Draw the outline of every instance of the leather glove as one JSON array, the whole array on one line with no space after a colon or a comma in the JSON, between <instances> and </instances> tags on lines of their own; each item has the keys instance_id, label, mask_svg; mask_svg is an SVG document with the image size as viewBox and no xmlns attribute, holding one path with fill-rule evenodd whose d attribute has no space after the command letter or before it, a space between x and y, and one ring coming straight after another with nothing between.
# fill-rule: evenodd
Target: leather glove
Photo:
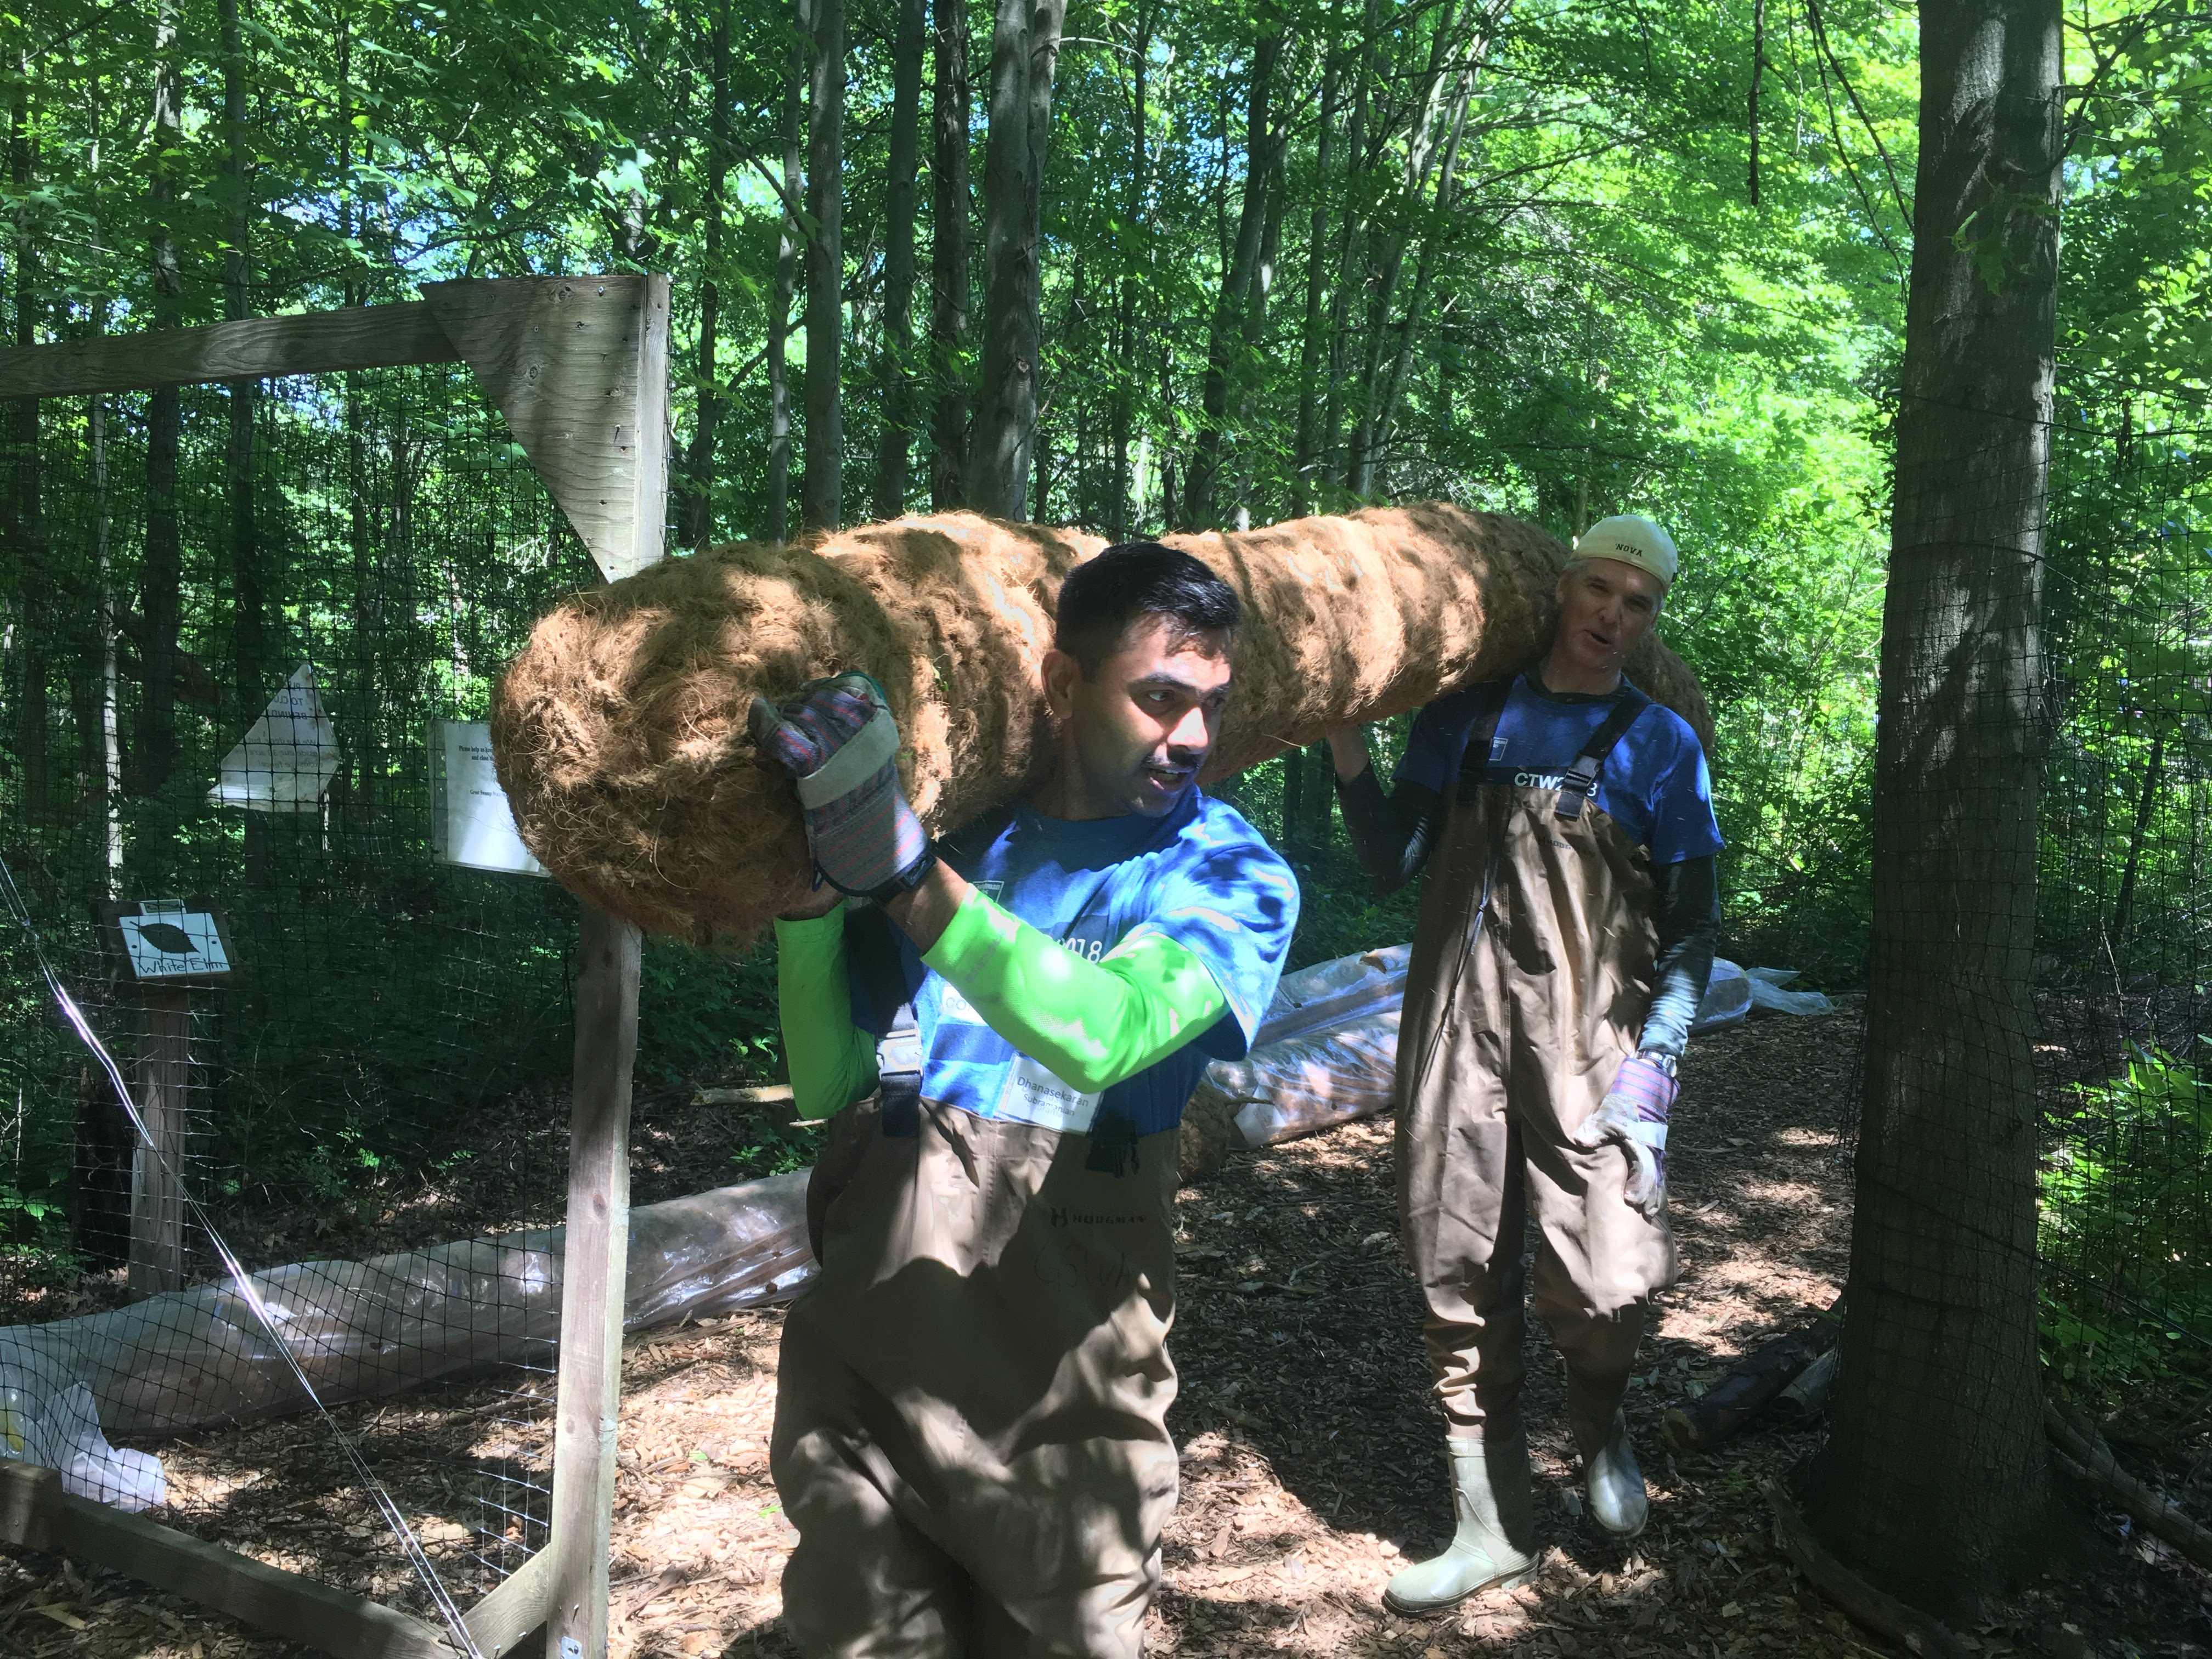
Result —
<instances>
[{"instance_id":1,"label":"leather glove","mask_svg":"<svg viewBox=\"0 0 2212 1659\"><path fill-rule=\"evenodd\" d=\"M1632 1164L1623 1196L1650 1220L1657 1221L1666 1210L1664 1149L1670 1109L1680 1091L1675 1078L1656 1060L1640 1053L1623 1061L1598 1109L1573 1133L1572 1139L1581 1146L1593 1149L1612 1141L1621 1145Z\"/></svg>"},{"instance_id":2,"label":"leather glove","mask_svg":"<svg viewBox=\"0 0 2212 1659\"><path fill-rule=\"evenodd\" d=\"M749 712L748 726L755 743L793 779L819 879L845 893L883 901L914 889L935 861L935 854L901 789L896 763L900 733L881 687L865 673L849 672L804 685L796 698L779 705L756 696Z\"/></svg>"}]
</instances>

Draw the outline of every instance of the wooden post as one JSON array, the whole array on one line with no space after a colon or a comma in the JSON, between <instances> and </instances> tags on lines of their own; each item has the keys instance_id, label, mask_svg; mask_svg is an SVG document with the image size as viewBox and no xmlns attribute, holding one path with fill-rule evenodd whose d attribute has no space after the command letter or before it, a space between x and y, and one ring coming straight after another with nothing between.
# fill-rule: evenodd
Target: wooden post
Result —
<instances>
[{"instance_id":1,"label":"wooden post","mask_svg":"<svg viewBox=\"0 0 2212 1659\"><path fill-rule=\"evenodd\" d=\"M582 905L571 1115L570 1182L564 1257L550 1548L555 1556L546 1644L547 1659L598 1659L605 1653L608 1631L608 1577L629 1220L628 1141L637 1017L641 937L635 926Z\"/></svg>"},{"instance_id":2,"label":"wooden post","mask_svg":"<svg viewBox=\"0 0 2212 1659\"><path fill-rule=\"evenodd\" d=\"M669 277L653 275L427 283L426 301L605 577L615 581L662 557L667 509ZM556 1385L547 1659L604 1659L608 1638L608 1581L628 1235L628 1138L641 948L639 930L586 904L582 907L560 1361ZM535 1584L501 1609L496 1634L503 1638L535 1610Z\"/></svg>"},{"instance_id":3,"label":"wooden post","mask_svg":"<svg viewBox=\"0 0 2212 1659\"><path fill-rule=\"evenodd\" d=\"M189 1070L190 991L179 986L149 983L141 988L144 1026L143 1045L138 1066L137 1106L147 1133L134 1149L128 1285L134 1297L182 1289L185 1285L183 1197L179 1179L185 1140L185 1089Z\"/></svg>"}]
</instances>

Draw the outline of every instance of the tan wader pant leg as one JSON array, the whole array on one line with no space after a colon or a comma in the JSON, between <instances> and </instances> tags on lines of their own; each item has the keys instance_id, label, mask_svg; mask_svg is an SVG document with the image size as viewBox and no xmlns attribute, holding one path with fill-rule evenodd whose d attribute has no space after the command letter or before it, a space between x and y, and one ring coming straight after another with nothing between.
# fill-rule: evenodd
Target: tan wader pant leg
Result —
<instances>
[{"instance_id":1,"label":"tan wader pant leg","mask_svg":"<svg viewBox=\"0 0 2212 1659\"><path fill-rule=\"evenodd\" d=\"M1424 896L1399 1048L1397 1145L1402 1237L1425 1296L1425 1339L1451 1436L1505 1438L1519 1428L1524 1329L1523 1226L1532 1213L1539 1233L1533 1277L1534 1303L1567 1364L1569 1422L1586 1453L1601 1443L1626 1388L1649 1297L1674 1279L1672 1235L1625 1201L1628 1161L1617 1146L1583 1150L1570 1136L1597 1107L1621 1060L1632 1053L1649 1003L1656 944L1650 881L1640 854L1593 807L1571 822L1556 817L1556 792L1484 785L1476 797L1455 802Z\"/></svg>"},{"instance_id":2,"label":"tan wader pant leg","mask_svg":"<svg viewBox=\"0 0 2212 1659\"><path fill-rule=\"evenodd\" d=\"M783 1578L785 1621L801 1652L811 1656L1063 1656L1135 1659L1160 1571L1160 1535L1177 1494L1176 1456L1164 1421L1176 1382L1164 1344L1173 1316L1171 1206L1177 1170L1174 1131L1138 1140L1133 1172L1090 1170L1091 1138L987 1120L924 1103L919 1137L886 1138L871 1106L842 1113L818 1174L823 1273L790 1312L782 1344L771 1467L787 1516L800 1535Z\"/></svg>"}]
</instances>

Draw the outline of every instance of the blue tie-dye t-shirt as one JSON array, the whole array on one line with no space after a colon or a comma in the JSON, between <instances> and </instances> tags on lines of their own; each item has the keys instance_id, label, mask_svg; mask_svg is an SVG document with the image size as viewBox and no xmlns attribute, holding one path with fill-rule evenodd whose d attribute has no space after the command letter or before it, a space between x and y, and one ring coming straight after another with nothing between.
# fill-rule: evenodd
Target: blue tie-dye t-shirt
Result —
<instances>
[{"instance_id":1,"label":"blue tie-dye t-shirt","mask_svg":"<svg viewBox=\"0 0 2212 1659\"><path fill-rule=\"evenodd\" d=\"M1103 1093L1093 1123L1122 1120L1141 1134L1172 1127L1209 1061L1242 1057L1273 996L1298 915L1299 891L1290 867L1233 808L1193 788L1169 815L1073 821L1044 817L1024 803L986 815L939 846L944 861L1023 921L1094 963L1134 933L1162 933L1188 949L1206 965L1229 1005L1222 1017L1190 1042ZM863 911L846 930L854 1024L879 1036L888 1030L901 1002L911 1000L924 1055L921 1094L984 1117L1024 1117L1016 1073L1025 1062L877 911Z\"/></svg>"},{"instance_id":2,"label":"blue tie-dye t-shirt","mask_svg":"<svg viewBox=\"0 0 2212 1659\"><path fill-rule=\"evenodd\" d=\"M1710 778L1703 750L1692 729L1674 712L1656 703L1645 708L1622 736L1599 772L1595 804L1661 866L1715 854L1723 845L1711 803ZM1567 769L1612 709L1611 697L1547 693L1522 675L1516 678L1496 728L1483 775L1488 781L1523 787L1558 789ZM1423 708L1416 719L1395 777L1448 795L1462 773L1467 744L1480 707L1480 687L1447 695Z\"/></svg>"}]
</instances>

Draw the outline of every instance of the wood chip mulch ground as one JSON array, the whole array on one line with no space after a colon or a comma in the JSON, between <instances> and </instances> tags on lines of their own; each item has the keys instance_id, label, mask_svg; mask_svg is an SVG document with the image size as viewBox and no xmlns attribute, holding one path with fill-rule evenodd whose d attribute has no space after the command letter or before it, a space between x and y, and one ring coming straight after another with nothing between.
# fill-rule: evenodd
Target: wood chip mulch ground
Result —
<instances>
[{"instance_id":1,"label":"wood chip mulch ground","mask_svg":"<svg viewBox=\"0 0 2212 1659\"><path fill-rule=\"evenodd\" d=\"M1830 1020L1765 1020L1693 1044L1668 1164L1684 1272L1645 1347L1628 1410L1654 1499L1650 1528L1624 1547L1581 1518L1556 1355L1532 1329L1530 1416L1541 1512L1553 1540L1539 1582L1425 1621L1391 1616L1378 1594L1391 1573L1442 1540L1451 1514L1411 1278L1396 1251L1389 1125L1366 1123L1247 1158L1178 1200L1181 1309L1172 1345L1183 1389L1170 1423L1182 1451L1182 1497L1165 1541L1165 1583L1148 1628L1148 1651L1189 1659L1247 1654L1741 1658L1778 1652L1822 1659L1900 1655L1810 1594L1775 1547L1757 1486L1803 1458L1819 1435L1755 1432L1712 1455L1670 1457L1659 1434L1664 1409L1692 1396L1766 1337L1829 1305L1843 1279L1849 1236L1849 1172L1833 1130L1853 1078L1857 1028L1850 1010ZM788 1655L776 1585L792 1539L765 1469L781 1316L771 1310L639 1337L629 1346L614 1543L613 1659ZM378 1474L416 1518L442 1576L465 1606L541 1539L544 1406L512 1377L498 1388L453 1388L340 1413ZM428 1604L318 1424L298 1419L162 1448L176 1499L164 1520L422 1613ZM2212 1654L2212 1577L2105 1516L2094 1543L1964 1632L1979 1655L2199 1659ZM13 1659L275 1659L297 1651L108 1574L20 1551L0 1558L0 1654Z\"/></svg>"}]
</instances>

